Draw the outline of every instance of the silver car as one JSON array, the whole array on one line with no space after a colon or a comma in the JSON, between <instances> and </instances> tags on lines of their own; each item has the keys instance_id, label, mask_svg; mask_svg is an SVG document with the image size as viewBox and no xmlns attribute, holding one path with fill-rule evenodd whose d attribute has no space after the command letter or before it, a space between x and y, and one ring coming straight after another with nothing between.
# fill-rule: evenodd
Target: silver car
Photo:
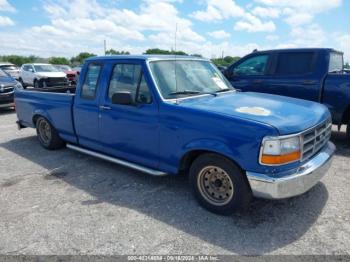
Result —
<instances>
[{"instance_id":1,"label":"silver car","mask_svg":"<svg viewBox=\"0 0 350 262\"><path fill-rule=\"evenodd\" d=\"M7 73L11 76L17 80L19 79L20 69L15 65L10 63L4 62L0 62L0 69Z\"/></svg>"}]
</instances>

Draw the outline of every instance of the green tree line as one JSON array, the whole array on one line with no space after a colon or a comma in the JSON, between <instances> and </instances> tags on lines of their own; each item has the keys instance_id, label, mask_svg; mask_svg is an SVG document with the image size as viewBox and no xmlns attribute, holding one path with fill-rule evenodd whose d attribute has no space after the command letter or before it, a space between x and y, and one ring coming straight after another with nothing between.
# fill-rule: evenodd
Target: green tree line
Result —
<instances>
[{"instance_id":1,"label":"green tree line","mask_svg":"<svg viewBox=\"0 0 350 262\"><path fill-rule=\"evenodd\" d=\"M96 56L96 54L85 52L83 52L69 59L65 57L57 57L43 58L36 56L32 55L28 56L10 55L0 56L0 62L9 62L19 66L26 63L34 63L39 62L55 64L74 65L79 65L84 63L84 60L90 57ZM157 48L151 48L153 49L148 49L143 53L146 54L177 55L181 55L185 56L189 55L199 57L203 57L199 54L188 54L183 51L165 50ZM216 58L211 60L217 65L223 66L227 66L231 64L239 59L239 57L227 56L223 58ZM106 50L106 55L128 55L131 54L127 51L119 51L112 49Z\"/></svg>"},{"instance_id":2,"label":"green tree line","mask_svg":"<svg viewBox=\"0 0 350 262\"><path fill-rule=\"evenodd\" d=\"M86 52L82 52L75 56L69 59L65 57L57 57L43 58L36 56L32 55L28 56L8 55L0 56L0 62L9 62L20 66L23 64L27 63L44 62L54 64L77 65L83 64L85 59L92 57L97 55L92 53ZM151 49L147 49L143 54L151 54L174 55L189 55L199 57L203 57L199 54L188 54L183 51L165 50L157 48L153 48ZM241 58L238 56L226 56L222 58L215 58L211 59L213 63L219 66L227 66L235 62ZM128 55L131 54L127 51L119 51L112 49L106 50L106 55ZM344 66L345 68L350 69L350 65L348 61Z\"/></svg>"}]
</instances>

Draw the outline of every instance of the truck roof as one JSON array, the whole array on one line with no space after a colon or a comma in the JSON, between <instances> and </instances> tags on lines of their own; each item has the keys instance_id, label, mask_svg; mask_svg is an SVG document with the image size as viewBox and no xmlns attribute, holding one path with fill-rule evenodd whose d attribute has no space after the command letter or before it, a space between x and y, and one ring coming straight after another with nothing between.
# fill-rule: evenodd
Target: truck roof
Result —
<instances>
[{"instance_id":1,"label":"truck roof","mask_svg":"<svg viewBox=\"0 0 350 262\"><path fill-rule=\"evenodd\" d=\"M172 60L176 59L187 60L197 60L208 61L207 59L199 57L194 56L176 55L125 55L112 55L110 56L97 56L86 59L86 61L90 61L111 60L131 60L129 59L136 60L154 61L157 60Z\"/></svg>"},{"instance_id":2,"label":"truck roof","mask_svg":"<svg viewBox=\"0 0 350 262\"><path fill-rule=\"evenodd\" d=\"M280 49L262 50L254 51L251 53L268 53L285 51L296 52L301 52L306 51L304 52L311 51L324 51L331 52L344 53L336 50L332 48L313 48L309 47L311 48L284 48Z\"/></svg>"}]
</instances>

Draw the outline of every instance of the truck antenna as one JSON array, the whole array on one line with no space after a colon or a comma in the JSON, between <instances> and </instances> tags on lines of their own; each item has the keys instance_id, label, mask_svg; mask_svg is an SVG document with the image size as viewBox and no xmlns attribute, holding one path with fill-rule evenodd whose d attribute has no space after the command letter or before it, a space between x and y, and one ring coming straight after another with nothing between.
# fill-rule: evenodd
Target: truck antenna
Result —
<instances>
[{"instance_id":1,"label":"truck antenna","mask_svg":"<svg viewBox=\"0 0 350 262\"><path fill-rule=\"evenodd\" d=\"M176 93L177 91L178 93L177 80L177 31L178 27L177 29L178 24L176 23L175 29L174 44L174 59L175 57L174 66L175 82ZM178 103L178 99L176 97L176 103Z\"/></svg>"}]
</instances>

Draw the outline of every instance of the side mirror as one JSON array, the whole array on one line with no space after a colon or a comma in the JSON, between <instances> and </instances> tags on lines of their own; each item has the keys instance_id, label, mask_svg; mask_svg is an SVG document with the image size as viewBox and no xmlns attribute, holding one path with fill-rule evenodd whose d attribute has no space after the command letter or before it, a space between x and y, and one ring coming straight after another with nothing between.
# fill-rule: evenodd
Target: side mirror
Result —
<instances>
[{"instance_id":1,"label":"side mirror","mask_svg":"<svg viewBox=\"0 0 350 262\"><path fill-rule=\"evenodd\" d=\"M235 75L233 69L234 68L228 68L223 72L224 76L228 79L230 79Z\"/></svg>"},{"instance_id":2,"label":"side mirror","mask_svg":"<svg viewBox=\"0 0 350 262\"><path fill-rule=\"evenodd\" d=\"M132 94L131 96L131 92L127 91L121 91L113 94L112 98L112 102L113 104L128 105L132 105L134 104Z\"/></svg>"}]
</instances>

